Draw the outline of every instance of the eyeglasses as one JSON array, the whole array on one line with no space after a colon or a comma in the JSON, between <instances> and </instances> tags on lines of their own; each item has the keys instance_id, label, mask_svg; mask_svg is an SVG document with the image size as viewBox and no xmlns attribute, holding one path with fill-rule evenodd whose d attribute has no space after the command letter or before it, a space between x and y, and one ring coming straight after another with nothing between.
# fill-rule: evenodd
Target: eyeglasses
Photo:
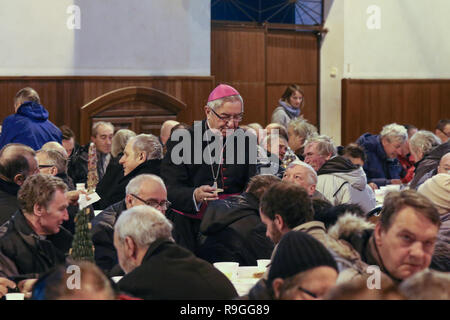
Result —
<instances>
[{"instance_id":1,"label":"eyeglasses","mask_svg":"<svg viewBox=\"0 0 450 320\"><path fill-rule=\"evenodd\" d=\"M149 206L154 207L154 208L159 207L165 210L171 205L171 202L170 202L166 200L162 200L160 203L158 200L152 199L145 200L141 198L134 194L131 194L132 196Z\"/></svg>"},{"instance_id":2,"label":"eyeglasses","mask_svg":"<svg viewBox=\"0 0 450 320\"><path fill-rule=\"evenodd\" d=\"M55 165L38 165L39 170L40 169L45 168L50 168L54 166Z\"/></svg>"},{"instance_id":3,"label":"eyeglasses","mask_svg":"<svg viewBox=\"0 0 450 320\"><path fill-rule=\"evenodd\" d=\"M243 113L233 116L221 116L215 112L212 108L209 109L221 120L225 122L233 121L238 122L242 121L243 117Z\"/></svg>"},{"instance_id":4,"label":"eyeglasses","mask_svg":"<svg viewBox=\"0 0 450 320\"><path fill-rule=\"evenodd\" d=\"M312 297L317 299L318 297L319 296L311 292L310 291L303 288L299 286L298 288L297 286L298 290L299 290L311 296Z\"/></svg>"}]
</instances>

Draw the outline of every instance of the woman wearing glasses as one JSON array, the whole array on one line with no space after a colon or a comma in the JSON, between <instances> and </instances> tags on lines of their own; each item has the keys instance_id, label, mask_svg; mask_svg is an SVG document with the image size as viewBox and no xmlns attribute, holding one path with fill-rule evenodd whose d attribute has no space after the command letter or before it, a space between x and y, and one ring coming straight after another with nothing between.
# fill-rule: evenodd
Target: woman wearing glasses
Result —
<instances>
[{"instance_id":1,"label":"woman wearing glasses","mask_svg":"<svg viewBox=\"0 0 450 320\"><path fill-rule=\"evenodd\" d=\"M288 128L289 123L291 120L300 116L301 110L304 106L304 94L299 85L295 84L291 84L291 85L287 87L280 100L279 101L279 105L273 112L271 122L274 123L279 123Z\"/></svg>"}]
</instances>

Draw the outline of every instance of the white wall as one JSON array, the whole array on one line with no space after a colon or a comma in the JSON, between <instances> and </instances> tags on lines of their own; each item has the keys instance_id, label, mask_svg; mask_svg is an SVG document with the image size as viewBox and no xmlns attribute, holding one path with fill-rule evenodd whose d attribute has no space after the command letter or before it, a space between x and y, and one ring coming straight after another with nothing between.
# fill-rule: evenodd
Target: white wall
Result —
<instances>
[{"instance_id":1,"label":"white wall","mask_svg":"<svg viewBox=\"0 0 450 320\"><path fill-rule=\"evenodd\" d=\"M195 75L199 76L210 75L210 2L193 0L41 0L0 0L0 42L2 46L0 53L0 75L152 75ZM68 6L74 4L80 8L80 29L69 29L66 22L71 19L71 13L67 13Z\"/></svg>"},{"instance_id":2,"label":"white wall","mask_svg":"<svg viewBox=\"0 0 450 320\"><path fill-rule=\"evenodd\" d=\"M369 79L434 78L450 78L450 43L447 39L450 28L450 0L325 0L325 8L329 10L325 26L329 31L323 40L321 52L321 132L333 137L336 143L341 144L341 78ZM374 10L368 13L367 9L373 5L379 7L379 28L371 29L367 25L377 27L373 16ZM336 78L330 76L333 67L337 69Z\"/></svg>"}]
</instances>

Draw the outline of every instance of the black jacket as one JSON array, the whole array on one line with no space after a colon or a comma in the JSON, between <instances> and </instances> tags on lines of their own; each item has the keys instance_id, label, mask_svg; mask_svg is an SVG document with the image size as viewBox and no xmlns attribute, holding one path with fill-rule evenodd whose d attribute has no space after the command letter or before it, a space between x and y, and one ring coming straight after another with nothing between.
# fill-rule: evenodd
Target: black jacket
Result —
<instances>
[{"instance_id":1,"label":"black jacket","mask_svg":"<svg viewBox=\"0 0 450 320\"><path fill-rule=\"evenodd\" d=\"M199 300L232 299L237 297L237 293L233 285L224 274L207 262L194 256L190 251L185 249L166 239L159 239L149 246L146 254L143 259L142 264L126 275L118 282L119 289L124 292L143 299L170 300L178 300L182 299Z\"/></svg>"},{"instance_id":2,"label":"black jacket","mask_svg":"<svg viewBox=\"0 0 450 320\"><path fill-rule=\"evenodd\" d=\"M95 217L92 221L92 239L95 249L95 260L97 265L103 270L108 273L118 264L117 252L114 246L114 225L121 213L126 210L125 200L123 200L110 206Z\"/></svg>"},{"instance_id":3,"label":"black jacket","mask_svg":"<svg viewBox=\"0 0 450 320\"><path fill-rule=\"evenodd\" d=\"M131 180L139 175L144 174L149 174L160 175L160 171L161 159L152 159L154 160L149 160L143 163L138 166L132 171L127 175L119 179L113 185L109 185L108 188L104 187L101 188L96 191L101 198L95 206L96 209L101 210L122 200L125 198L125 190L127 185Z\"/></svg>"},{"instance_id":4,"label":"black jacket","mask_svg":"<svg viewBox=\"0 0 450 320\"><path fill-rule=\"evenodd\" d=\"M117 157L111 158L107 168L103 177L98 183L96 187L96 191L101 197L108 194L113 186L116 186L120 180L124 177L123 172L123 166L118 162L124 153L120 153ZM94 204L94 208L97 210L102 210L106 208L104 203L102 199Z\"/></svg>"},{"instance_id":5,"label":"black jacket","mask_svg":"<svg viewBox=\"0 0 450 320\"><path fill-rule=\"evenodd\" d=\"M207 237L197 251L197 256L212 263L223 261L231 261L238 262L242 266L253 266L257 264L257 259L270 259L274 246L272 241L266 237L266 227L261 221L259 214L259 200L253 195L246 192L241 195L231 197L225 200L218 200L209 204L201 223L200 232Z\"/></svg>"},{"instance_id":6,"label":"black jacket","mask_svg":"<svg viewBox=\"0 0 450 320\"><path fill-rule=\"evenodd\" d=\"M6 232L0 239L0 252L14 263L18 271L18 275L24 276L32 278L47 271L58 264L64 264L68 253L72 243L72 235L61 226L59 233L48 236L44 239L40 238L33 230L28 223L22 211L17 211L8 223L8 228ZM4 267L0 265L0 270Z\"/></svg>"},{"instance_id":7,"label":"black jacket","mask_svg":"<svg viewBox=\"0 0 450 320\"><path fill-rule=\"evenodd\" d=\"M20 187L17 184L8 182L0 178L0 226L7 222L18 209L19 211L19 203L17 198L17 194Z\"/></svg>"},{"instance_id":8,"label":"black jacket","mask_svg":"<svg viewBox=\"0 0 450 320\"><path fill-rule=\"evenodd\" d=\"M76 150L74 149L72 154L69 159L68 168L68 174L72 179L74 184L80 183L84 183L87 181L88 165L88 160L89 142L87 145L81 146Z\"/></svg>"},{"instance_id":9,"label":"black jacket","mask_svg":"<svg viewBox=\"0 0 450 320\"><path fill-rule=\"evenodd\" d=\"M207 125L205 119L201 122L196 122L193 126L188 129L189 137L185 137L191 141L187 141L182 137L179 141L191 146L190 155L180 152L178 142L171 137L167 143L167 152L162 162L161 169L161 176L164 180L167 188L169 200L172 204L172 208L178 211L192 215L197 215L193 199L193 193L196 188L202 185L213 185L214 181L212 171L218 172L218 164L207 165L203 160L204 153L209 154L207 147L210 142L203 140L203 135L207 129ZM238 140L234 144L234 155L233 164L226 163L227 155L227 149L231 149L232 142L227 142L226 146L223 152L223 163L218 174L218 187L224 189L224 194L239 194L244 191L249 179L256 174L256 145L251 146L247 140L243 148ZM173 158L178 155L185 157L180 164L174 163ZM255 156L254 163L250 163L250 149ZM238 164L238 157L244 156L243 164ZM196 157L202 163L196 164ZM209 148L213 154L213 145ZM194 135L194 132L199 132L199 135ZM211 137L211 143L215 140Z\"/></svg>"}]
</instances>

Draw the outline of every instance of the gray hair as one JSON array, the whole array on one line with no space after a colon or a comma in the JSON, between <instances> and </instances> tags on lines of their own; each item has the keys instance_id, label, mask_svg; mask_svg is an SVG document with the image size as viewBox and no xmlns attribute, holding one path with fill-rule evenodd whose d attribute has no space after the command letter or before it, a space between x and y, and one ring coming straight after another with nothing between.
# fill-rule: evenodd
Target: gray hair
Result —
<instances>
[{"instance_id":1,"label":"gray hair","mask_svg":"<svg viewBox=\"0 0 450 320\"><path fill-rule=\"evenodd\" d=\"M158 239L167 239L173 241L171 233L172 231L172 223L159 211L151 206L140 205L125 211L120 215L115 224L114 231L117 235L119 241L123 243L126 237L131 237L140 248L148 247Z\"/></svg>"},{"instance_id":2,"label":"gray hair","mask_svg":"<svg viewBox=\"0 0 450 320\"><path fill-rule=\"evenodd\" d=\"M51 151L56 151L60 153L66 158L68 158L68 156L67 152L61 144L55 141L51 141L46 143L39 149L45 151L53 150Z\"/></svg>"},{"instance_id":3,"label":"gray hair","mask_svg":"<svg viewBox=\"0 0 450 320\"><path fill-rule=\"evenodd\" d=\"M404 126L396 124L397 123L393 123L384 126L380 134L380 138L385 138L390 142L397 142L397 141L401 143L405 142L408 138L408 135L407 130Z\"/></svg>"},{"instance_id":4,"label":"gray hair","mask_svg":"<svg viewBox=\"0 0 450 320\"><path fill-rule=\"evenodd\" d=\"M127 195L132 194L139 194L141 190L141 186L145 181L152 180L156 182L161 184L164 188L166 188L164 182L159 176L152 174L141 174L130 180L130 181L127 185L125 190Z\"/></svg>"},{"instance_id":5,"label":"gray hair","mask_svg":"<svg viewBox=\"0 0 450 320\"><path fill-rule=\"evenodd\" d=\"M331 156L335 156L337 154L337 150L331 138L325 135L317 135L319 136L314 136L309 138L306 143L305 147L310 144L315 143L317 144L317 150L319 154L323 156L327 156L331 154Z\"/></svg>"},{"instance_id":6,"label":"gray hair","mask_svg":"<svg viewBox=\"0 0 450 320\"><path fill-rule=\"evenodd\" d=\"M291 162L286 169L286 170L292 168L296 166L301 166L307 169L308 169L308 184L311 185L316 185L318 181L318 179L316 171L308 164L304 162L299 160L294 160L296 161Z\"/></svg>"},{"instance_id":7,"label":"gray hair","mask_svg":"<svg viewBox=\"0 0 450 320\"><path fill-rule=\"evenodd\" d=\"M292 120L291 120L288 126L288 130L290 127L294 131L295 135L299 136L307 140L313 137L318 135L316 127L308 122L307 120L300 118L296 118Z\"/></svg>"},{"instance_id":8,"label":"gray hair","mask_svg":"<svg viewBox=\"0 0 450 320\"><path fill-rule=\"evenodd\" d=\"M136 136L129 139L128 142L132 144L132 148L135 154L137 154L140 152L146 152L146 160L158 159L162 159L163 155L163 149L161 144L158 138L152 134L140 134Z\"/></svg>"},{"instance_id":9,"label":"gray hair","mask_svg":"<svg viewBox=\"0 0 450 320\"><path fill-rule=\"evenodd\" d=\"M91 136L96 138L98 129L100 126L109 126L112 130L114 133L114 126L111 122L99 121L97 122L95 122L92 127L92 131Z\"/></svg>"},{"instance_id":10,"label":"gray hair","mask_svg":"<svg viewBox=\"0 0 450 320\"><path fill-rule=\"evenodd\" d=\"M409 144L410 148L414 153L418 153L418 151L421 151L424 155L428 153L435 147L440 144L441 144L441 140L436 135L429 131L425 130L421 130L417 132L410 138Z\"/></svg>"},{"instance_id":11,"label":"gray hair","mask_svg":"<svg viewBox=\"0 0 450 320\"><path fill-rule=\"evenodd\" d=\"M238 101L241 103L242 107L242 113L244 110L244 103L242 98L241 95L231 95L233 96L229 96L222 98L207 102L207 106L213 110L215 111L225 103L228 102L234 102Z\"/></svg>"},{"instance_id":12,"label":"gray hair","mask_svg":"<svg viewBox=\"0 0 450 320\"><path fill-rule=\"evenodd\" d=\"M408 300L450 300L450 274L445 272L440 272L428 269L425 269L404 280L399 286L399 290Z\"/></svg>"},{"instance_id":13,"label":"gray hair","mask_svg":"<svg viewBox=\"0 0 450 320\"><path fill-rule=\"evenodd\" d=\"M37 154L44 154L47 156L49 164L56 167L58 173L65 173L67 172L67 168L68 162L67 158L62 155L60 151L54 150L46 150L40 149L42 150L37 151Z\"/></svg>"},{"instance_id":14,"label":"gray hair","mask_svg":"<svg viewBox=\"0 0 450 320\"><path fill-rule=\"evenodd\" d=\"M114 135L112 139L111 153L113 157L118 157L119 153L123 152L129 139L136 136L136 134L134 131L127 129L119 129Z\"/></svg>"}]
</instances>

